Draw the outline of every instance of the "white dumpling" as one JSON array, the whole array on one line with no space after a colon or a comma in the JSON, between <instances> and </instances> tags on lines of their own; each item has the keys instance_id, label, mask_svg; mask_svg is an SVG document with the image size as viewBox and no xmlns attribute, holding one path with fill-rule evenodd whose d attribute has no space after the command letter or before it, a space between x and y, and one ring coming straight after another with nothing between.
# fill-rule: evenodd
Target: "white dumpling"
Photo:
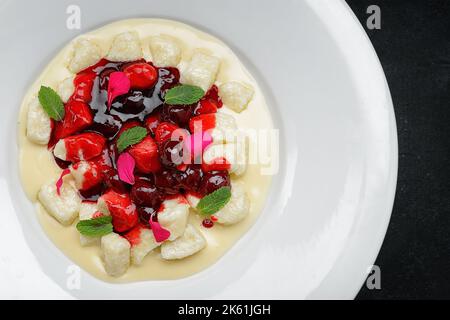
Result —
<instances>
[{"instance_id":1,"label":"white dumpling","mask_svg":"<svg viewBox=\"0 0 450 320\"><path fill-rule=\"evenodd\" d=\"M100 48L94 41L83 38L76 41L73 47L74 52L72 58L69 63L68 68L72 73L77 73L82 70L97 63L102 57Z\"/></svg>"},{"instance_id":2,"label":"white dumpling","mask_svg":"<svg viewBox=\"0 0 450 320\"><path fill-rule=\"evenodd\" d=\"M125 32L117 35L114 39L107 55L107 59L113 61L132 61L137 60L143 57L141 42L138 33L134 31L129 32Z\"/></svg>"},{"instance_id":3,"label":"white dumpling","mask_svg":"<svg viewBox=\"0 0 450 320\"><path fill-rule=\"evenodd\" d=\"M79 215L79 219L80 221L93 219L94 214L99 211L97 211L97 206L95 202L82 202L80 206ZM94 244L99 244L100 240L100 238L98 237L88 236L81 234L80 235L80 243L82 246L86 246Z\"/></svg>"},{"instance_id":4,"label":"white dumpling","mask_svg":"<svg viewBox=\"0 0 450 320\"><path fill-rule=\"evenodd\" d=\"M70 98L74 92L75 89L74 84L74 80L75 76L73 75L60 82L58 86L56 91L64 103L67 103Z\"/></svg>"},{"instance_id":5,"label":"white dumpling","mask_svg":"<svg viewBox=\"0 0 450 320\"><path fill-rule=\"evenodd\" d=\"M247 166L247 153L246 148L244 143L228 143L226 144L217 144L211 145L204 150L203 157L203 163L206 165L213 164L218 161L222 161L226 160L226 163L230 165L229 172L230 174L234 174L238 176L244 174L246 170Z\"/></svg>"},{"instance_id":6,"label":"white dumpling","mask_svg":"<svg viewBox=\"0 0 450 320\"><path fill-rule=\"evenodd\" d=\"M27 129L26 134L28 139L36 144L47 145L50 139L51 133L51 120L47 113L44 110L40 103L38 98L36 97L31 100L31 101L28 107L27 122Z\"/></svg>"},{"instance_id":7,"label":"white dumpling","mask_svg":"<svg viewBox=\"0 0 450 320\"><path fill-rule=\"evenodd\" d=\"M161 246L161 255L163 259L170 260L182 259L192 255L196 253L205 248L207 243L205 238L201 232L196 229L196 228L189 224L186 228L184 234L176 240L164 242Z\"/></svg>"},{"instance_id":8,"label":"white dumpling","mask_svg":"<svg viewBox=\"0 0 450 320\"><path fill-rule=\"evenodd\" d=\"M67 226L72 224L78 215L81 203L81 199L78 194L77 190L72 187L68 182L63 182L63 183L60 189L60 193L58 196L56 185L56 181L52 181L42 186L38 194L38 199L49 214L52 216L63 225Z\"/></svg>"},{"instance_id":9,"label":"white dumpling","mask_svg":"<svg viewBox=\"0 0 450 320\"><path fill-rule=\"evenodd\" d=\"M179 237L183 234L187 224L189 213L189 205L184 197L180 196L179 197L172 199L165 200L162 205L163 210L158 212L158 221L163 228L167 229L170 233L169 241L174 240Z\"/></svg>"},{"instance_id":10,"label":"white dumpling","mask_svg":"<svg viewBox=\"0 0 450 320\"><path fill-rule=\"evenodd\" d=\"M181 50L178 44L173 40L167 37L154 37L150 39L150 50L152 55L153 63L157 66L161 67L165 67L169 66L176 67L179 63L181 59Z\"/></svg>"},{"instance_id":11,"label":"white dumpling","mask_svg":"<svg viewBox=\"0 0 450 320\"><path fill-rule=\"evenodd\" d=\"M105 267L105 271L111 276L118 277L124 274L128 270L130 263L130 243L126 239L115 233L109 233L101 238L101 244L102 256Z\"/></svg>"},{"instance_id":12,"label":"white dumpling","mask_svg":"<svg viewBox=\"0 0 450 320\"><path fill-rule=\"evenodd\" d=\"M196 52L192 57L191 61L186 68L182 73L182 83L193 85L200 87L205 91L209 89L215 81L220 66L220 62L219 58L200 52Z\"/></svg>"},{"instance_id":13,"label":"white dumpling","mask_svg":"<svg viewBox=\"0 0 450 320\"><path fill-rule=\"evenodd\" d=\"M213 215L219 220L216 222L223 224L228 225L237 223L243 220L248 214L250 210L250 201L246 193L242 182L235 182L231 181L231 197L228 203L220 210Z\"/></svg>"},{"instance_id":14,"label":"white dumpling","mask_svg":"<svg viewBox=\"0 0 450 320\"><path fill-rule=\"evenodd\" d=\"M245 85L239 82L231 81L233 82L229 82L222 84L219 88L219 93L222 100L225 105L226 106L234 111L239 113L243 111L247 106L252 98L254 94L254 89L248 85Z\"/></svg>"}]
</instances>

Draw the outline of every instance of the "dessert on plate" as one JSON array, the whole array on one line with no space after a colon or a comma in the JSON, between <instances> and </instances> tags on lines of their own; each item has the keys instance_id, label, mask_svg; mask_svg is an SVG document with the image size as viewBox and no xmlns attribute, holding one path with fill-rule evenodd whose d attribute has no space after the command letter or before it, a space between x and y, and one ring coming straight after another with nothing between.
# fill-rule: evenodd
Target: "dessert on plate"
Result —
<instances>
[{"instance_id":1,"label":"dessert on plate","mask_svg":"<svg viewBox=\"0 0 450 320\"><path fill-rule=\"evenodd\" d=\"M245 233L261 210L271 179L260 174L258 162L249 164L249 151L256 143L245 134L247 129L270 129L272 125L260 88L230 49L218 40L186 25L167 20L141 19L120 21L79 37L60 52L34 84L24 99L20 120L20 148L21 174L25 190L37 206L40 222L55 244L84 269L103 279L110 280L172 279L195 273L212 264Z\"/></svg>"}]
</instances>

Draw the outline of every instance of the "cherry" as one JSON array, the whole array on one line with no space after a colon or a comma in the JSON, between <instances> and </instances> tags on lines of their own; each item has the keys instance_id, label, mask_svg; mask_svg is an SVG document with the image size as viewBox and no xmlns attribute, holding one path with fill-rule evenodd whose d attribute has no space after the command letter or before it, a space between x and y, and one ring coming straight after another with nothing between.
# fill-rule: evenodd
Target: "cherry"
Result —
<instances>
[{"instance_id":1,"label":"cherry","mask_svg":"<svg viewBox=\"0 0 450 320\"><path fill-rule=\"evenodd\" d=\"M140 223L148 227L150 227L149 221L151 217L153 221L157 222L157 216L156 212L157 212L154 208L150 207L138 207L138 209L137 210Z\"/></svg>"},{"instance_id":2,"label":"cherry","mask_svg":"<svg viewBox=\"0 0 450 320\"><path fill-rule=\"evenodd\" d=\"M119 193L123 193L127 192L127 190L126 186L120 179L118 175L117 171L112 168L106 168L104 172L104 178L105 176L104 182L106 189L111 189Z\"/></svg>"},{"instance_id":3,"label":"cherry","mask_svg":"<svg viewBox=\"0 0 450 320\"><path fill-rule=\"evenodd\" d=\"M162 85L160 90L161 92L161 96L169 89L175 86L179 83L180 77L180 73L178 69L177 68L169 67L165 67L167 68L162 68L158 69L159 77L162 81Z\"/></svg>"},{"instance_id":4,"label":"cherry","mask_svg":"<svg viewBox=\"0 0 450 320\"><path fill-rule=\"evenodd\" d=\"M202 194L202 195L206 195L211 193L223 187L230 186L230 177L228 171L210 171L212 172L207 172L203 174L203 176L198 192Z\"/></svg>"},{"instance_id":5,"label":"cherry","mask_svg":"<svg viewBox=\"0 0 450 320\"><path fill-rule=\"evenodd\" d=\"M171 123L167 122L163 122L159 123L155 131L155 139L158 144L162 144L165 141L171 139L172 134L175 130L179 129L179 127Z\"/></svg>"},{"instance_id":6,"label":"cherry","mask_svg":"<svg viewBox=\"0 0 450 320\"><path fill-rule=\"evenodd\" d=\"M189 125L189 121L193 115L194 105L169 105L165 104L162 108L160 116L160 121L165 122L171 122L183 128L187 128Z\"/></svg>"},{"instance_id":7,"label":"cherry","mask_svg":"<svg viewBox=\"0 0 450 320\"><path fill-rule=\"evenodd\" d=\"M139 206L146 206L158 209L162 202L162 197L160 193L157 189L155 185L150 179L143 177L138 177L135 182L131 189L131 198L134 203Z\"/></svg>"},{"instance_id":8,"label":"cherry","mask_svg":"<svg viewBox=\"0 0 450 320\"><path fill-rule=\"evenodd\" d=\"M173 170L164 170L155 174L154 173L154 178L155 184L160 191L167 194L171 195L178 194L180 191L180 186L178 180L179 173L177 171Z\"/></svg>"},{"instance_id":9,"label":"cherry","mask_svg":"<svg viewBox=\"0 0 450 320\"><path fill-rule=\"evenodd\" d=\"M102 70L99 75L99 85L101 90L106 90L108 89L109 77L111 73L117 71L117 68L113 67L109 67Z\"/></svg>"},{"instance_id":10,"label":"cherry","mask_svg":"<svg viewBox=\"0 0 450 320\"><path fill-rule=\"evenodd\" d=\"M189 165L184 172L180 172L177 176L177 180L180 186L186 191L190 191L197 192L203 177L203 172L200 167L199 165Z\"/></svg>"},{"instance_id":11,"label":"cherry","mask_svg":"<svg viewBox=\"0 0 450 320\"><path fill-rule=\"evenodd\" d=\"M161 144L159 148L160 159L162 165L168 168L174 168L183 163L183 143L178 141L168 140Z\"/></svg>"},{"instance_id":12,"label":"cherry","mask_svg":"<svg viewBox=\"0 0 450 320\"><path fill-rule=\"evenodd\" d=\"M212 228L214 226L214 222L210 219L204 219L202 222L203 227L208 228Z\"/></svg>"},{"instance_id":13,"label":"cherry","mask_svg":"<svg viewBox=\"0 0 450 320\"><path fill-rule=\"evenodd\" d=\"M90 130L95 131L103 135L108 138L114 137L120 129L121 125L121 123L119 119L115 116L97 113L94 117L94 122L92 126L91 125Z\"/></svg>"},{"instance_id":14,"label":"cherry","mask_svg":"<svg viewBox=\"0 0 450 320\"><path fill-rule=\"evenodd\" d=\"M158 127L159 121L159 117L156 115L149 115L145 120L145 126L152 136L155 136L157 125Z\"/></svg>"},{"instance_id":15,"label":"cherry","mask_svg":"<svg viewBox=\"0 0 450 320\"><path fill-rule=\"evenodd\" d=\"M158 73L155 67L147 63L135 63L129 65L122 70L127 76L130 80L132 89L147 89L155 85L155 84L158 79Z\"/></svg>"},{"instance_id":16,"label":"cherry","mask_svg":"<svg viewBox=\"0 0 450 320\"><path fill-rule=\"evenodd\" d=\"M134 114L136 115L140 113L145 110L144 99L145 98L142 92L140 91L132 91L132 92L125 95L120 99L120 102L116 102L112 104L112 107L117 110L118 110L123 113L130 114Z\"/></svg>"}]
</instances>

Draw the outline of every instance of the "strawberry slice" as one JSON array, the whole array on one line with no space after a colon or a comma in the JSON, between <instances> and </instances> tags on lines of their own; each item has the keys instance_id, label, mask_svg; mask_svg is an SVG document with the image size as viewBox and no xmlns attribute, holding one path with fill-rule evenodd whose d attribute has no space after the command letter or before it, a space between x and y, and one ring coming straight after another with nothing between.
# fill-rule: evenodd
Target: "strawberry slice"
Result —
<instances>
[{"instance_id":1,"label":"strawberry slice","mask_svg":"<svg viewBox=\"0 0 450 320\"><path fill-rule=\"evenodd\" d=\"M124 68L123 72L129 79L131 83L131 89L147 89L152 87L156 82L158 78L158 73L155 67L147 63L134 63Z\"/></svg>"},{"instance_id":2,"label":"strawberry slice","mask_svg":"<svg viewBox=\"0 0 450 320\"><path fill-rule=\"evenodd\" d=\"M91 93L96 75L96 73L92 72L84 72L86 73L81 73L76 76L74 80L74 84L75 90L71 97L71 100L79 101L81 102L88 103L91 101L92 97Z\"/></svg>"},{"instance_id":3,"label":"strawberry slice","mask_svg":"<svg viewBox=\"0 0 450 320\"><path fill-rule=\"evenodd\" d=\"M83 160L89 160L100 155L103 151L106 143L106 139L101 135L96 133L89 132L76 135L72 136L59 140L55 146L53 151L55 156L60 159L65 161L76 162Z\"/></svg>"},{"instance_id":4,"label":"strawberry slice","mask_svg":"<svg viewBox=\"0 0 450 320\"><path fill-rule=\"evenodd\" d=\"M130 147L128 151L135 160L136 162L136 169L143 173L147 173L156 172L160 170L161 166L159 159L158 152L158 148L153 138L147 136L140 142Z\"/></svg>"},{"instance_id":5,"label":"strawberry slice","mask_svg":"<svg viewBox=\"0 0 450 320\"><path fill-rule=\"evenodd\" d=\"M191 133L207 131L216 127L216 117L214 113L209 113L211 114L204 114L191 118L190 121L189 126Z\"/></svg>"},{"instance_id":6,"label":"strawberry slice","mask_svg":"<svg viewBox=\"0 0 450 320\"><path fill-rule=\"evenodd\" d=\"M213 100L209 99L201 99L194 110L194 115L207 114L212 113L216 113L218 108L216 103Z\"/></svg>"},{"instance_id":7,"label":"strawberry slice","mask_svg":"<svg viewBox=\"0 0 450 320\"><path fill-rule=\"evenodd\" d=\"M103 174L102 173L101 168L96 162L92 161L80 161L70 166L70 170L75 182L75 186L76 186L78 190L88 190L98 185L102 182L103 178Z\"/></svg>"},{"instance_id":8,"label":"strawberry slice","mask_svg":"<svg viewBox=\"0 0 450 320\"><path fill-rule=\"evenodd\" d=\"M115 231L120 232L124 232L131 229L138 224L138 214L135 206L131 200L128 194L124 193L118 193L112 190L110 190L101 196L98 200L98 204L100 211L107 210L112 217L112 223Z\"/></svg>"},{"instance_id":9,"label":"strawberry slice","mask_svg":"<svg viewBox=\"0 0 450 320\"><path fill-rule=\"evenodd\" d=\"M213 161L209 163L204 163L206 162L202 161L201 167L204 172L219 171L229 171L231 166L227 159L223 157L221 157L213 159Z\"/></svg>"},{"instance_id":10,"label":"strawberry slice","mask_svg":"<svg viewBox=\"0 0 450 320\"><path fill-rule=\"evenodd\" d=\"M86 103L74 100L70 100L65 106L65 115L63 120L55 123L55 129L54 134L56 139L61 139L67 137L88 127L93 123L93 117L90 108Z\"/></svg>"},{"instance_id":11,"label":"strawberry slice","mask_svg":"<svg viewBox=\"0 0 450 320\"><path fill-rule=\"evenodd\" d=\"M194 115L206 114L211 113L216 113L218 109L222 107L223 103L220 98L218 92L218 87L214 84L207 92L203 98L199 102L194 110Z\"/></svg>"},{"instance_id":12,"label":"strawberry slice","mask_svg":"<svg viewBox=\"0 0 450 320\"><path fill-rule=\"evenodd\" d=\"M217 86L216 85L212 85L211 87L206 93L203 99L205 100L209 100L214 103L217 107L217 108L221 108L223 105L223 103L219 96L219 90Z\"/></svg>"},{"instance_id":13,"label":"strawberry slice","mask_svg":"<svg viewBox=\"0 0 450 320\"><path fill-rule=\"evenodd\" d=\"M175 130L179 129L179 127L171 123L167 122L161 122L157 127L155 131L155 139L158 144L161 144L167 140L171 139L172 134Z\"/></svg>"}]
</instances>

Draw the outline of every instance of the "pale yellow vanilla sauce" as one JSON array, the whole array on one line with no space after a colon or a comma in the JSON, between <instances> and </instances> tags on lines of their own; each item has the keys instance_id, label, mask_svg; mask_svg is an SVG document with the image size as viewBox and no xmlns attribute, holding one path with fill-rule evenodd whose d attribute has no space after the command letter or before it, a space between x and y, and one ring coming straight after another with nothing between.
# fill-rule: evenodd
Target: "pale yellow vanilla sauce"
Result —
<instances>
[{"instance_id":1,"label":"pale yellow vanilla sauce","mask_svg":"<svg viewBox=\"0 0 450 320\"><path fill-rule=\"evenodd\" d=\"M36 204L37 216L48 237L74 262L91 274L100 279L110 282L126 282L162 279L175 279L185 277L201 271L216 262L252 225L264 206L271 180L270 176L261 174L262 165L249 165L245 175L238 178L244 182L251 204L250 214L243 221L231 226L222 226L216 223L213 228L207 229L201 226L202 219L192 211L190 215L190 222L202 232L207 240L207 247L194 255L185 259L176 261L166 261L161 258L158 248L148 255L140 266L130 266L126 274L118 278L114 278L107 275L100 257L100 247L96 245L88 247L81 247L79 239L79 234L75 227L77 221L70 227L62 226L44 210L37 200L37 192L43 184L59 176L61 170L55 163L52 155L46 147L32 143L26 137L26 119L28 103L37 93L42 84L56 88L59 82L71 75L66 67L71 56L72 44L69 44L52 60L28 91L22 103L19 120L20 173L23 187L29 199ZM122 32L135 30L140 34L145 59L152 61L148 43L151 36L167 35L178 40L182 48L182 56L181 69L190 58L194 50L201 49L222 59L216 84L234 80L250 84L255 90L254 97L246 110L239 114L233 112L224 107L223 111L233 114L237 121L239 128L272 129L273 125L270 114L261 90L256 82L232 51L224 43L209 35L184 24L172 21L156 19L135 19L119 21L108 25L82 36L98 41L105 56L114 36ZM255 148L255 141L250 140L249 149Z\"/></svg>"}]
</instances>

